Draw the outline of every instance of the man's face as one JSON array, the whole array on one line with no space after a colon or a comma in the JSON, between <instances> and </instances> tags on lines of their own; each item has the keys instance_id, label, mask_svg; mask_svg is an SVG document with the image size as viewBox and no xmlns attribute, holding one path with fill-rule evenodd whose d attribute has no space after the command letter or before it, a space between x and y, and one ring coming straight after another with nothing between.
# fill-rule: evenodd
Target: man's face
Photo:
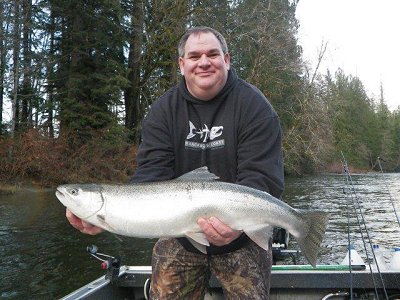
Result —
<instances>
[{"instance_id":1,"label":"man's face","mask_svg":"<svg viewBox=\"0 0 400 300\"><path fill-rule=\"evenodd\" d=\"M209 100L216 96L226 83L230 66L230 59L229 54L224 54L217 38L211 33L207 32L189 36L185 46L185 52L184 56L179 58L179 62L181 73L185 77L187 88L192 95L202 100Z\"/></svg>"}]
</instances>

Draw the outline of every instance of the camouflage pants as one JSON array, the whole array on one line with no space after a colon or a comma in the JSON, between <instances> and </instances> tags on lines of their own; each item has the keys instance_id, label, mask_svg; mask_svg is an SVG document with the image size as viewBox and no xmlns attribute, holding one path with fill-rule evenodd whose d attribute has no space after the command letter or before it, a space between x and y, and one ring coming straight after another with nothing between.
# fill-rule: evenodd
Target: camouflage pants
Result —
<instances>
[{"instance_id":1,"label":"camouflage pants","mask_svg":"<svg viewBox=\"0 0 400 300\"><path fill-rule=\"evenodd\" d=\"M267 252L252 242L240 249L230 253L217 255L211 255L199 254L186 251L176 239L160 239L155 245L153 250L152 267L153 269L150 292L150 300L163 299L188 299L192 300L199 299L203 299L212 273L222 285L225 299L269 299L269 284L272 261L272 256L271 251Z\"/></svg>"}]
</instances>

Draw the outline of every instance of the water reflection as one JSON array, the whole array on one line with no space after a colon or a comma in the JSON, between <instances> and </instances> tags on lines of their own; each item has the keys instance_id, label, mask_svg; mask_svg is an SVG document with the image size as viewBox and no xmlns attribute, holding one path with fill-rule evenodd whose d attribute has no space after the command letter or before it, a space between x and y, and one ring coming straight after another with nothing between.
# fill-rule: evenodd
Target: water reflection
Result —
<instances>
[{"instance_id":1,"label":"water reflection","mask_svg":"<svg viewBox=\"0 0 400 300\"><path fill-rule=\"evenodd\" d=\"M27 189L12 195L0 195L0 252L2 256L0 263L0 298L9 299L52 299L60 297L103 274L98 261L92 258L85 252L86 246L96 244L103 253L121 256L123 264L134 265L150 265L151 251L154 240L128 238L123 237L121 242L111 234L105 233L95 237L84 235L72 228L67 222L64 216L64 208L55 197L53 190ZM328 230L319 257L319 263L335 264L343 259L347 248L347 223L350 222L350 241L365 258L364 248L353 206L348 204L353 201L349 195L342 192L346 182L342 176L327 175L302 178L287 178L284 200L296 208L324 209L331 213ZM386 184L388 185L392 198L400 213L400 174L353 175L353 182L359 203L367 225L367 229L373 242L389 249L400 245L400 227L394 215L392 203L387 192ZM296 242L291 240L291 247L296 248ZM351 214L348 221L347 213ZM300 262L305 262L299 257Z\"/></svg>"}]
</instances>

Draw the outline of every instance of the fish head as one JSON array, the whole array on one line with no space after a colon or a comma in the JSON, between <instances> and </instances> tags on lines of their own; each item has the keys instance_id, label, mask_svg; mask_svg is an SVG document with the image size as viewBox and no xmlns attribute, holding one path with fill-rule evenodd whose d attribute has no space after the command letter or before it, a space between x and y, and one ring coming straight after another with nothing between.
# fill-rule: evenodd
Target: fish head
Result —
<instances>
[{"instance_id":1,"label":"fish head","mask_svg":"<svg viewBox=\"0 0 400 300\"><path fill-rule=\"evenodd\" d=\"M75 215L82 219L86 219L92 216L102 209L104 203L104 199L102 195L102 188L100 185L92 184L70 184L58 186L56 191L56 195L60 202L70 210Z\"/></svg>"}]
</instances>

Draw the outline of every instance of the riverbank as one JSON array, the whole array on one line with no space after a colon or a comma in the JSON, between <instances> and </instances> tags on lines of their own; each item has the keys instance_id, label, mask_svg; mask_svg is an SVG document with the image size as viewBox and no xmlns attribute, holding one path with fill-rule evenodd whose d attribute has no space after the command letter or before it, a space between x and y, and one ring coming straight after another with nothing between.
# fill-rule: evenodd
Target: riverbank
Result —
<instances>
[{"instance_id":1,"label":"riverbank","mask_svg":"<svg viewBox=\"0 0 400 300\"><path fill-rule=\"evenodd\" d=\"M66 134L56 139L45 137L35 130L31 130L15 138L0 140L0 190L6 193L14 191L15 187L29 183L45 187L54 187L64 183L119 182L127 182L133 173L136 163L135 159L137 146L128 142L125 132L117 131L104 131L94 132L89 140L83 143L78 135Z\"/></svg>"},{"instance_id":2,"label":"riverbank","mask_svg":"<svg viewBox=\"0 0 400 300\"><path fill-rule=\"evenodd\" d=\"M1 184L0 182L0 195L6 195L13 194L18 191L21 187L21 185L19 184Z\"/></svg>"},{"instance_id":3,"label":"riverbank","mask_svg":"<svg viewBox=\"0 0 400 300\"><path fill-rule=\"evenodd\" d=\"M22 181L15 180L8 183L0 182L0 195L9 195L25 189L27 190L38 189L55 189L59 185L65 183L120 183L124 183L128 182L129 178L128 176L124 176L115 180L111 180L106 178L99 178L97 177L92 180L88 178L84 181L71 181L59 182L55 181L53 184L49 184L48 180L41 182L36 179L32 178L27 178ZM337 165L333 165L328 168L317 173L313 174L306 174L299 176L286 175L285 178L299 178L313 176L337 175L343 173L341 166ZM349 167L350 171L350 174L369 174L378 173L377 171L373 171L365 169L353 167ZM132 168L132 175L134 171Z\"/></svg>"},{"instance_id":4,"label":"riverbank","mask_svg":"<svg viewBox=\"0 0 400 300\"><path fill-rule=\"evenodd\" d=\"M86 162L80 169L70 169L70 173L67 175L69 171L65 169L54 170L50 173L46 173L46 176L17 176L14 178L8 178L8 181L2 182L0 179L0 195L12 194L23 189L37 189L56 188L58 185L66 183L127 183L134 172L135 168L135 161L136 148L133 149L135 150L125 154L125 160L130 165L118 164L121 166L118 171L114 166L109 165L106 167L91 161ZM343 173L343 166L337 163L333 163L328 165L324 168L313 174L306 174L293 176L289 174L284 177L288 178L294 177L297 178L320 175L335 175ZM364 174L377 173L377 171L365 168L360 168L352 166L349 166L350 174ZM111 167L114 168L114 176L110 176L110 172L104 172L105 169L109 170ZM42 170L39 174L43 173Z\"/></svg>"},{"instance_id":5,"label":"riverbank","mask_svg":"<svg viewBox=\"0 0 400 300\"><path fill-rule=\"evenodd\" d=\"M129 181L136 168L136 160L137 145L130 143L126 132L115 130L93 132L91 138L84 143L79 140L79 136L66 134L55 139L46 137L36 130L32 130L12 139L0 139L0 193L5 194L13 193L26 184L30 185L53 188L61 184L68 183L124 183ZM341 174L344 170L339 158L334 162L326 163L318 168L306 168L308 173L304 170L298 170L298 174L293 176L300 177L315 174ZM373 171L367 167L356 167L349 162L350 173L364 174ZM291 169L287 165L284 169ZM387 168L383 166L385 173Z\"/></svg>"},{"instance_id":6,"label":"riverbank","mask_svg":"<svg viewBox=\"0 0 400 300\"><path fill-rule=\"evenodd\" d=\"M340 163L332 163L325 166L325 168L319 173L326 174L339 174L343 173L343 165ZM371 168L363 168L350 165L351 166L348 166L350 174L362 174L373 173L377 172L375 170L371 170Z\"/></svg>"}]
</instances>

